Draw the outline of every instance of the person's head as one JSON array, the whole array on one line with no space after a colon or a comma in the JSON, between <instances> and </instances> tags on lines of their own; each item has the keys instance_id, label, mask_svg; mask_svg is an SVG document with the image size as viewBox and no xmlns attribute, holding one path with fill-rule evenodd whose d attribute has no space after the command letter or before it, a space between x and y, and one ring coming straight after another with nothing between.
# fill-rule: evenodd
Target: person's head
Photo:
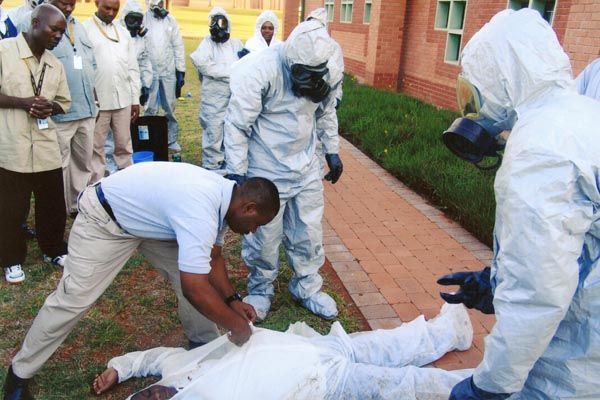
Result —
<instances>
[{"instance_id":1,"label":"person's head","mask_svg":"<svg viewBox=\"0 0 600 400\"><path fill-rule=\"evenodd\" d=\"M70 17L70 16L74 9L76 4L76 0L50 0L49 3L50 4L54 5L56 7L63 13L66 18Z\"/></svg>"},{"instance_id":2,"label":"person's head","mask_svg":"<svg viewBox=\"0 0 600 400\"><path fill-rule=\"evenodd\" d=\"M42 4L34 9L31 15L31 27L28 32L32 43L41 48L51 50L58 45L66 28L66 19L62 12L56 7L50 4Z\"/></svg>"},{"instance_id":3,"label":"person's head","mask_svg":"<svg viewBox=\"0 0 600 400\"><path fill-rule=\"evenodd\" d=\"M130 33L132 37L140 36L144 37L148 30L143 26L144 16L143 11L140 6L136 0L127 0L123 8L122 13L121 22L126 28Z\"/></svg>"},{"instance_id":4,"label":"person's head","mask_svg":"<svg viewBox=\"0 0 600 400\"><path fill-rule=\"evenodd\" d=\"M229 17L224 9L220 7L214 7L209 14L209 30L212 40L216 43L224 43L228 41L230 37L231 30Z\"/></svg>"},{"instance_id":5,"label":"person's head","mask_svg":"<svg viewBox=\"0 0 600 400\"><path fill-rule=\"evenodd\" d=\"M334 50L332 42L324 26L316 20L311 20L299 24L291 33L284 46L285 61L290 72L291 88L295 95L299 97L306 97L316 103L323 101L331 91L331 86L324 80L328 72L327 64Z\"/></svg>"},{"instance_id":6,"label":"person's head","mask_svg":"<svg viewBox=\"0 0 600 400\"><path fill-rule=\"evenodd\" d=\"M459 108L464 118L457 119L444 135L443 140L453 153L470 162L477 163L485 156L494 156L502 146L498 139L503 131L511 130L517 121L520 111L533 101L555 89L571 87L573 83L570 62L568 57L563 50L553 30L537 11L530 9L523 9L518 11L505 10L497 14L473 36L463 49L460 62L461 70L457 84L457 96Z\"/></svg>"},{"instance_id":7,"label":"person's head","mask_svg":"<svg viewBox=\"0 0 600 400\"><path fill-rule=\"evenodd\" d=\"M27 0L27 3L28 5L32 10L39 5L43 4L44 2L44 0Z\"/></svg>"},{"instance_id":8,"label":"person's head","mask_svg":"<svg viewBox=\"0 0 600 400\"><path fill-rule=\"evenodd\" d=\"M169 13L170 12L166 10L164 0L149 0L148 5L149 10L151 10L154 17L158 19L164 19Z\"/></svg>"},{"instance_id":9,"label":"person's head","mask_svg":"<svg viewBox=\"0 0 600 400\"><path fill-rule=\"evenodd\" d=\"M278 28L279 22L277 17L275 13L271 11L263 11L257 18L255 28L255 34L260 34L269 46L271 42L272 38L276 35Z\"/></svg>"},{"instance_id":10,"label":"person's head","mask_svg":"<svg viewBox=\"0 0 600 400\"><path fill-rule=\"evenodd\" d=\"M314 20L320 22L323 26L327 27L327 12L325 8L321 7L316 9L311 12L307 18L307 21Z\"/></svg>"},{"instance_id":11,"label":"person's head","mask_svg":"<svg viewBox=\"0 0 600 400\"><path fill-rule=\"evenodd\" d=\"M153 400L164 400L172 398L177 392L176 388L159 385L153 385L134 394L131 398L131 400L144 400L148 399Z\"/></svg>"},{"instance_id":12,"label":"person's head","mask_svg":"<svg viewBox=\"0 0 600 400\"><path fill-rule=\"evenodd\" d=\"M107 24L110 24L118 14L120 6L120 0L95 0L95 5L96 3L97 9L96 16L102 21Z\"/></svg>"},{"instance_id":13,"label":"person's head","mask_svg":"<svg viewBox=\"0 0 600 400\"><path fill-rule=\"evenodd\" d=\"M235 233L246 234L255 232L258 227L265 225L271 221L279 212L280 202L278 188L268 179L257 177L247 179L241 186L235 186L229 208L225 218L230 229Z\"/></svg>"}]
</instances>

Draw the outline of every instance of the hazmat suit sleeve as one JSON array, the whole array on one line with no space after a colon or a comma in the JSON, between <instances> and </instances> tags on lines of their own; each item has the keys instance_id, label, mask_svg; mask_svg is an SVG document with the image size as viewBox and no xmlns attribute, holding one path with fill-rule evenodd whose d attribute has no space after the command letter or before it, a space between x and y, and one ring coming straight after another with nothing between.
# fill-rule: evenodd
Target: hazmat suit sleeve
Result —
<instances>
[{"instance_id":1,"label":"hazmat suit sleeve","mask_svg":"<svg viewBox=\"0 0 600 400\"><path fill-rule=\"evenodd\" d=\"M215 44L210 37L206 37L200 44L196 50L190 56L192 62L202 76L206 76L216 80L220 80L228 82L229 80L231 65L223 63L220 63L214 59L214 48Z\"/></svg>"},{"instance_id":2,"label":"hazmat suit sleeve","mask_svg":"<svg viewBox=\"0 0 600 400\"><path fill-rule=\"evenodd\" d=\"M497 203L495 234L496 251L492 272L492 281L495 285L494 306L497 321L490 334L485 340L485 351L483 360L476 370L473 377L476 386L486 391L496 393L514 393L522 389L530 371L546 349L569 308L578 284L579 274L578 260L584 243L584 236L592 222L593 204L587 199L592 198L584 193L583 183L578 180L581 173L573 163L556 155L550 155L538 149L524 150L505 160L496 177L495 188ZM529 130L547 128L543 127L528 127Z\"/></svg>"},{"instance_id":3,"label":"hazmat suit sleeve","mask_svg":"<svg viewBox=\"0 0 600 400\"><path fill-rule=\"evenodd\" d=\"M141 53L138 57L138 61L140 73L142 87L150 88L152 86L153 76L153 71L151 62L149 57L148 48L148 41L144 38L144 44L143 49Z\"/></svg>"},{"instance_id":4,"label":"hazmat suit sleeve","mask_svg":"<svg viewBox=\"0 0 600 400\"><path fill-rule=\"evenodd\" d=\"M253 125L262 111L263 97L267 92L270 85L268 79L268 70L274 66L260 66L255 63L243 68L236 68L232 74L230 86L231 94L224 121L224 145L227 170L228 174L245 175L248 167L248 139L251 134Z\"/></svg>"},{"instance_id":5,"label":"hazmat suit sleeve","mask_svg":"<svg viewBox=\"0 0 600 400\"><path fill-rule=\"evenodd\" d=\"M107 368L113 368L117 371L119 383L123 382L133 377L162 376L164 367L170 357L176 355L178 356L188 352L184 348L176 348L158 347L143 351L131 352L121 356L112 358L108 363Z\"/></svg>"},{"instance_id":6,"label":"hazmat suit sleeve","mask_svg":"<svg viewBox=\"0 0 600 400\"><path fill-rule=\"evenodd\" d=\"M323 102L319 106L316 113L316 130L318 138L322 142L326 154L335 154L339 153L339 146L338 123L337 115L335 107L336 105L336 100L335 96L336 92L334 88L332 88L331 92Z\"/></svg>"},{"instance_id":7,"label":"hazmat suit sleeve","mask_svg":"<svg viewBox=\"0 0 600 400\"><path fill-rule=\"evenodd\" d=\"M171 19L172 23L171 37L171 42L173 50L175 57L175 66L176 70L181 72L185 72L186 68L185 63L185 50L183 41L178 24L176 22L172 17Z\"/></svg>"},{"instance_id":8,"label":"hazmat suit sleeve","mask_svg":"<svg viewBox=\"0 0 600 400\"><path fill-rule=\"evenodd\" d=\"M131 91L131 97L132 105L139 105L140 89L140 70L137 58L137 54L133 40L128 40L128 66L129 76ZM127 31L121 33L122 35L129 34Z\"/></svg>"}]
</instances>

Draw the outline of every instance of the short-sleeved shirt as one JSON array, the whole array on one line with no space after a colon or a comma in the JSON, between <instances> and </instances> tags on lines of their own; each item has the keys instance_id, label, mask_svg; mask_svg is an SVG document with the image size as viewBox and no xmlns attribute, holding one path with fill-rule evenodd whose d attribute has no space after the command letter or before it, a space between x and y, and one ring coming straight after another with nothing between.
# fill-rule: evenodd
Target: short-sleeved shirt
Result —
<instances>
[{"instance_id":1,"label":"short-sleeved shirt","mask_svg":"<svg viewBox=\"0 0 600 400\"><path fill-rule=\"evenodd\" d=\"M106 199L110 205L119 225L131 235L142 238L160 240L176 240L179 247L178 262L180 271L203 274L210 272L210 256L213 245L223 245L223 239L227 226L225 218L231 199L234 182L202 168L187 163L148 162L136 164L102 180L101 185Z\"/></svg>"},{"instance_id":2,"label":"short-sleeved shirt","mask_svg":"<svg viewBox=\"0 0 600 400\"><path fill-rule=\"evenodd\" d=\"M14 108L0 108L0 168L21 173L30 173L46 171L61 168L62 164L60 151L54 122L48 117L48 128L40 130L37 119L30 116L26 110ZM34 90L31 79L30 70L37 85L45 65L44 77L41 88L41 95L50 101L58 104L65 112L69 110L71 102L68 85L63 67L59 60L48 51L44 51L39 61L33 55L23 35L19 33L17 37L0 41L0 93L4 95L25 98L34 97Z\"/></svg>"}]
</instances>

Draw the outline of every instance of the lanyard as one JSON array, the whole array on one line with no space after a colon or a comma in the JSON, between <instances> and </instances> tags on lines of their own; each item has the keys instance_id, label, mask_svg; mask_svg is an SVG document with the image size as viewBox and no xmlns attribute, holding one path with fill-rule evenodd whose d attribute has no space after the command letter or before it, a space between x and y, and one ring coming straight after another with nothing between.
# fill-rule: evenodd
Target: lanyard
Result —
<instances>
[{"instance_id":1,"label":"lanyard","mask_svg":"<svg viewBox=\"0 0 600 400\"><path fill-rule=\"evenodd\" d=\"M68 34L66 34L67 37L73 48L73 51L76 52L75 41L75 36L73 26L73 22L74 21L70 20L67 23L67 30Z\"/></svg>"},{"instance_id":2,"label":"lanyard","mask_svg":"<svg viewBox=\"0 0 600 400\"><path fill-rule=\"evenodd\" d=\"M46 68L48 64L44 62L38 83L36 84L34 76L30 67L28 63L25 60L25 63L30 73L30 75L31 83L34 94L36 97L40 95Z\"/></svg>"},{"instance_id":3,"label":"lanyard","mask_svg":"<svg viewBox=\"0 0 600 400\"><path fill-rule=\"evenodd\" d=\"M96 17L92 17L93 20L95 24L99 30L103 35L105 37L109 40L116 43L119 43L120 40L118 31L117 27L113 25L114 30L116 35L116 39L109 37L106 31L102 28L98 22L97 23Z\"/></svg>"}]
</instances>

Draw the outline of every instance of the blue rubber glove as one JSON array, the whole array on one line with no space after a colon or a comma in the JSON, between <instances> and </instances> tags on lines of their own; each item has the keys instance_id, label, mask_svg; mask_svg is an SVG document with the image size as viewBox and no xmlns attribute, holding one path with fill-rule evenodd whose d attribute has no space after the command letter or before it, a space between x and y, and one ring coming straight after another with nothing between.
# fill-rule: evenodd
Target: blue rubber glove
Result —
<instances>
[{"instance_id":1,"label":"blue rubber glove","mask_svg":"<svg viewBox=\"0 0 600 400\"><path fill-rule=\"evenodd\" d=\"M337 182L342 174L343 170L343 165L341 160L338 154L326 154L325 157L329 168L329 172L325 175L324 179L330 181L333 185Z\"/></svg>"},{"instance_id":2,"label":"blue rubber glove","mask_svg":"<svg viewBox=\"0 0 600 400\"><path fill-rule=\"evenodd\" d=\"M181 96L181 90L185 83L184 79L185 75L185 72L176 70L176 98L182 97Z\"/></svg>"},{"instance_id":3,"label":"blue rubber glove","mask_svg":"<svg viewBox=\"0 0 600 400\"><path fill-rule=\"evenodd\" d=\"M479 388L475 385L473 381L473 377L472 376L460 382L453 388L449 397L449 400L502 400L508 398L511 394L501 393L493 393L485 391Z\"/></svg>"},{"instance_id":4,"label":"blue rubber glove","mask_svg":"<svg viewBox=\"0 0 600 400\"><path fill-rule=\"evenodd\" d=\"M227 179L235 181L237 184L241 186L246 180L247 179L245 175L229 174L225 175L224 177Z\"/></svg>"},{"instance_id":5,"label":"blue rubber glove","mask_svg":"<svg viewBox=\"0 0 600 400\"><path fill-rule=\"evenodd\" d=\"M244 48L241 49L241 50L237 52L238 58L240 59L244 57L245 56L251 52L248 49Z\"/></svg>"},{"instance_id":6,"label":"blue rubber glove","mask_svg":"<svg viewBox=\"0 0 600 400\"><path fill-rule=\"evenodd\" d=\"M144 106L147 102L149 98L150 88L146 87L142 87L141 90L141 94L139 100L141 106Z\"/></svg>"},{"instance_id":7,"label":"blue rubber glove","mask_svg":"<svg viewBox=\"0 0 600 400\"><path fill-rule=\"evenodd\" d=\"M455 304L463 303L468 308L474 308L486 314L494 314L493 299L493 294L490 279L491 267L487 267L482 270L477 272L459 272L446 275L438 279L437 283L443 285L460 285L459 291L454 294L446 293L440 293L441 297L448 303Z\"/></svg>"}]
</instances>

